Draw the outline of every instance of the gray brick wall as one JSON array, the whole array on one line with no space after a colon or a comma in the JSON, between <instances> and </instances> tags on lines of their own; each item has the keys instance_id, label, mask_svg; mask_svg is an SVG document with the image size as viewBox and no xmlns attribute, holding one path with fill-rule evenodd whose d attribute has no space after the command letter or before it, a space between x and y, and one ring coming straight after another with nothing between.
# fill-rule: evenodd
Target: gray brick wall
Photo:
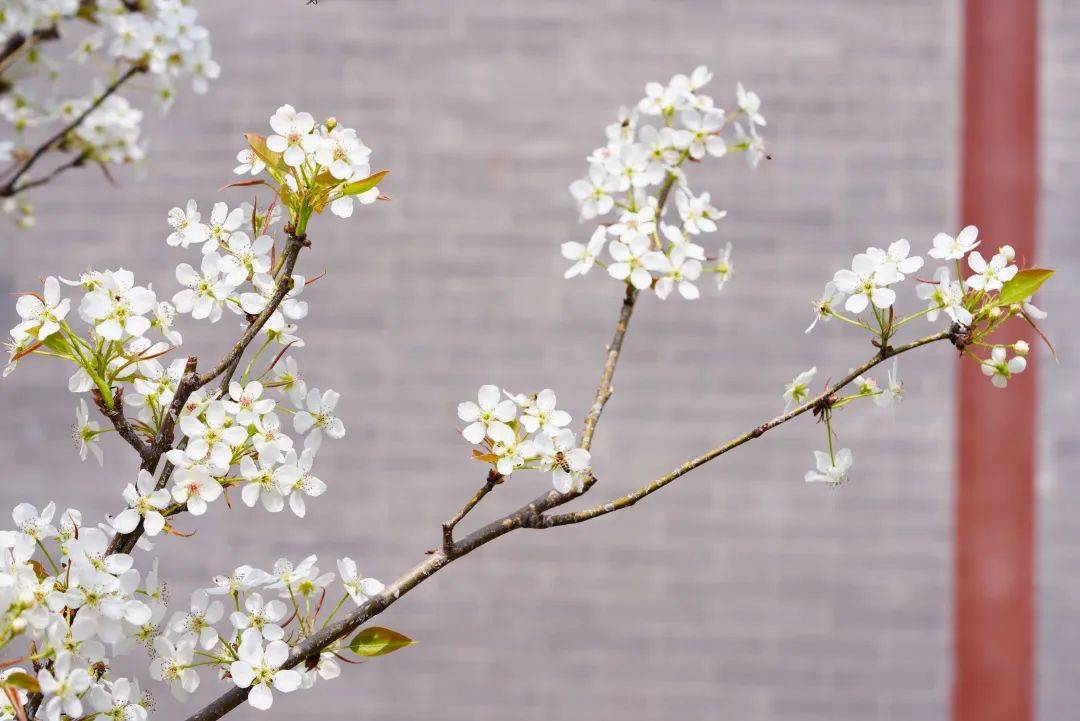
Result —
<instances>
[{"instance_id":1,"label":"gray brick wall","mask_svg":"<svg viewBox=\"0 0 1080 721\"><path fill-rule=\"evenodd\" d=\"M594 447L601 496L625 490L777 412L781 385L811 363L835 377L868 351L834 323L807 340L808 303L827 276L858 248L906 236L918 247L955 221L959 8L954 0L840 0L405 2L201 2L224 74L205 101L185 96L166 119L147 119L154 155L147 179L109 190L88 172L68 177L38 204L42 227L32 236L9 237L0 288L16 291L43 273L74 273L90 262L131 267L163 293L174 287L164 242L164 212L191 196L208 205L228 176L242 130L258 129L281 102L344 119L375 149L375 165L394 170L385 190L395 198L348 223L319 219L302 270L331 272L309 292L313 307L299 358L316 383L341 389L348 439L323 449L319 471L331 488L305 521L219 506L200 521L196 537L158 546L178 597L242 560L265 564L282 555L351 553L366 571L388 580L411 565L482 476L454 431L454 406L486 381L523 389L553 387L578 420L589 403L619 300L619 288L599 277L564 283L558 243L586 237L566 190L617 107L638 97L644 82L706 63L716 71L714 94L722 97L740 78L764 97L774 160L749 176L738 159L697 170L697 183L730 211L719 236L734 243L737 276L721 296L693 304L645 299L635 317L612 399ZM275 712L330 721L358 719L738 718L750 720L931 719L947 715L950 666L952 354L930 351L904 360L908 399L888 418L858 409L840 425L841 440L857 451L855 480L837 492L801 483L821 430L808 423L784 427L628 512L576 528L512 535L453 565L379 619L421 640L415 649L356 668L320 693L279 698ZM1075 609L1078 497L1067 481L1080 456L1075 430L1075 343L1062 311L1077 300L1063 282L1048 297L1063 363L1046 365L1042 586L1041 719L1064 719L1079 699L1071 660L1076 638L1062 631ZM44 361L26 365L0 387L0 447L9 458L0 503L60 496L90 512L114 511L133 463L115 442L104 470L79 464L73 452L42 453L47 442L65 436L73 408L60 370ZM1077 10L1062 0L1046 7L1046 256L1075 265L1074 208L1076 125L1068 95L1078 83ZM522 476L501 489L476 517L491 517L534 495L545 480ZM210 358L232 327L187 332L189 347ZM158 693L165 718L184 718L167 694Z\"/></svg>"}]
</instances>

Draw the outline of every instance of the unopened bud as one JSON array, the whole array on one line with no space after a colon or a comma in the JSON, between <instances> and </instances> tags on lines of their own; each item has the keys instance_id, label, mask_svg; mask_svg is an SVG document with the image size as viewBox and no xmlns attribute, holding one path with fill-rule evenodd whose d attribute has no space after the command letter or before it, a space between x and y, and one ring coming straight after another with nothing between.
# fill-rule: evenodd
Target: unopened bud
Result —
<instances>
[{"instance_id":1,"label":"unopened bud","mask_svg":"<svg viewBox=\"0 0 1080 721\"><path fill-rule=\"evenodd\" d=\"M1013 348L1015 352L1018 356L1027 356L1030 349L1029 345L1026 341L1020 340L1013 344Z\"/></svg>"},{"instance_id":2,"label":"unopened bud","mask_svg":"<svg viewBox=\"0 0 1080 721\"><path fill-rule=\"evenodd\" d=\"M17 618L12 621L11 626L12 630L17 633L24 631L27 625L27 621L23 618Z\"/></svg>"},{"instance_id":3,"label":"unopened bud","mask_svg":"<svg viewBox=\"0 0 1080 721\"><path fill-rule=\"evenodd\" d=\"M992 307L989 312L989 317L992 319L996 319L1001 317L1003 310L999 307Z\"/></svg>"},{"instance_id":4,"label":"unopened bud","mask_svg":"<svg viewBox=\"0 0 1080 721\"><path fill-rule=\"evenodd\" d=\"M1010 305L1009 310L1012 315L1019 315L1022 311L1022 307L1019 303Z\"/></svg>"},{"instance_id":5,"label":"unopened bud","mask_svg":"<svg viewBox=\"0 0 1080 721\"><path fill-rule=\"evenodd\" d=\"M998 253L1005 256L1006 259L1009 263L1015 260L1016 255L1015 251L1011 245L1003 245L998 249Z\"/></svg>"},{"instance_id":6,"label":"unopened bud","mask_svg":"<svg viewBox=\"0 0 1080 721\"><path fill-rule=\"evenodd\" d=\"M328 132L333 130L338 125L338 121L333 116L327 119L325 124Z\"/></svg>"}]
</instances>

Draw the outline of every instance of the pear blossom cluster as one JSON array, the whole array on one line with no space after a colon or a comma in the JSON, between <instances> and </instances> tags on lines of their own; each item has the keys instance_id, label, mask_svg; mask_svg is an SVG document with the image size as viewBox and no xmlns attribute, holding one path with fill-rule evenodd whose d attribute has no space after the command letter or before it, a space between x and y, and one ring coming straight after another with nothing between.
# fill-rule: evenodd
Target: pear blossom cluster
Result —
<instances>
[{"instance_id":1,"label":"pear blossom cluster","mask_svg":"<svg viewBox=\"0 0 1080 721\"><path fill-rule=\"evenodd\" d=\"M632 109L622 108L616 121L606 128L607 142L588 156L588 175L571 183L569 189L577 203L581 220L598 220L598 225L587 243L571 241L562 244L562 255L573 263L565 272L566 279L586 274L598 264L612 277L640 291L651 289L663 300L675 291L690 301L701 296L697 285L704 274L713 274L718 291L725 285L732 271L730 243L709 256L702 244L705 235L715 232L726 212L717 208L708 192L695 193L689 186L683 164L721 157L733 151L745 152L752 168L766 155L758 129L766 125L758 95L738 84L734 109L717 108L713 99L701 91L713 77L706 67L699 66L689 75L677 74L666 84L651 82L645 86L646 95ZM673 191L676 213L668 217L667 199Z\"/></svg>"},{"instance_id":2,"label":"pear blossom cluster","mask_svg":"<svg viewBox=\"0 0 1080 721\"><path fill-rule=\"evenodd\" d=\"M323 433L331 437L344 437L345 429L341 420L332 414L338 395L332 391L321 392L314 387L301 397L294 389L299 409L293 410L278 406L261 382L252 380L244 384L234 381L230 383L228 394L218 399L196 391L182 409L178 425L183 439L182 446L167 451L166 458L174 467L170 501L183 505L193 515L203 515L209 504L223 497L230 488L239 487L240 498L249 508L261 504L268 512L281 512L287 505L298 518L306 515L307 499L322 496L328 486L311 472ZM305 435L302 449L284 430L277 411L292 413L295 431ZM150 526L146 524L146 532L152 535Z\"/></svg>"},{"instance_id":3,"label":"pear blossom cluster","mask_svg":"<svg viewBox=\"0 0 1080 721\"><path fill-rule=\"evenodd\" d=\"M361 605L385 590L381 581L361 575L354 560L347 557L337 560L337 573L320 571L314 554L295 564L282 557L268 572L248 565L239 566L229 575L216 576L211 587L194 591L187 609L176 611L150 642L154 657L149 670L153 679L166 683L175 697L182 702L201 685L200 672L208 671L248 691L248 704L261 711L272 707L274 694L310 688L320 679L329 681L342 673L339 660L349 647L340 640L297 669L282 668L292 649L321 626L330 622L347 603ZM336 577L340 588L335 601L326 600Z\"/></svg>"},{"instance_id":4,"label":"pear blossom cluster","mask_svg":"<svg viewBox=\"0 0 1080 721\"><path fill-rule=\"evenodd\" d=\"M210 82L221 74L219 65L213 60L208 30L197 23L198 11L186 0L151 0L135 3L124 0L99 0L89 3L72 0L8 0L0 13L0 43L15 48L11 68L5 68L3 79L12 83L0 98L0 116L12 125L16 138L0 146L0 162L25 157L33 143L31 135L44 137L77 121L105 92L106 86L130 68L137 67L151 77L153 100L165 113L176 97L175 82L187 78L196 94L206 93ZM66 135L62 150L83 161L101 164L137 163L145 159L145 144L140 138L142 112L121 95L109 95ZM106 76L95 79L88 92L72 96L67 83L73 65L99 64L110 68ZM8 202L3 209L22 226L33 225L32 209L25 203ZM54 28L66 42L25 41L29 38L47 37ZM76 31L84 22L90 30L80 36Z\"/></svg>"},{"instance_id":5,"label":"pear blossom cluster","mask_svg":"<svg viewBox=\"0 0 1080 721\"><path fill-rule=\"evenodd\" d=\"M1021 339L1005 345L990 337L1011 317L1019 317L1037 329L1037 322L1047 315L1031 303L1031 297L1051 272L1038 269L1019 269L1013 247L1004 244L987 259L978 248L981 244L976 226L966 226L955 237L943 232L934 237L927 256L941 264L930 273L924 271L925 258L911 254L910 242L901 238L885 248L870 247L853 257L849 267L837 270L814 305L815 317L805 333L810 333L818 323L836 319L871 334L875 347L886 348L902 327L924 316L931 323L947 322L955 346L978 365L996 388L1005 388L1011 378L1025 370L1029 344ZM833 413L858 399L869 398L880 407L890 407L904 396L896 360L882 381L864 375L854 378L855 393L829 398L815 410L824 423L829 444L828 452L815 451L815 468L806 473L806 481L838 484L846 479L854 461L850 449L833 450ZM785 389L783 396L787 412L811 399L816 367L799 374ZM923 308L904 316L898 312L899 298L896 289L910 279L915 280L914 295Z\"/></svg>"},{"instance_id":6,"label":"pear blossom cluster","mask_svg":"<svg viewBox=\"0 0 1080 721\"><path fill-rule=\"evenodd\" d=\"M343 218L351 217L357 205L370 205L380 198L377 184L386 172L372 174L370 167L371 149L365 145L354 129L341 126L334 117L318 124L313 115L287 104L278 108L269 122L272 133L267 136L248 134L249 147L239 151L235 174L252 176L267 175L274 181L274 188L287 206L301 208L307 213L321 213L327 206L334 215Z\"/></svg>"},{"instance_id":7,"label":"pear blossom cluster","mask_svg":"<svg viewBox=\"0 0 1080 721\"><path fill-rule=\"evenodd\" d=\"M241 688L250 688L248 703L258 709L270 708L274 691L286 693L337 677L346 642L337 642L299 670L282 669L292 647L334 617L348 602L359 606L384 591L383 583L361 574L350 557L336 561L340 588L335 603L324 603L336 574L321 572L313 555L296 564L280 558L269 572L243 565L227 576L214 577L214 586L194 591L187 606L168 613L169 591L159 576L157 560L143 578L129 554L108 552L108 539L114 528L87 526L80 511L70 508L59 515L53 502L40 509L22 502L13 509L14 528L0 532L0 649L18 640L32 645L24 664L4 669L3 680L19 691L19 704L27 703L29 689L42 695L40 718L52 721L98 716L144 721L152 704L150 694L141 692L138 679L113 675L113 660L143 646L148 655L150 677L165 684L180 701L200 686L200 670L214 670ZM0 718L15 719L10 701L0 708ZM157 499L148 499L145 506L158 509Z\"/></svg>"},{"instance_id":8,"label":"pear blossom cluster","mask_svg":"<svg viewBox=\"0 0 1080 721\"><path fill-rule=\"evenodd\" d=\"M58 515L52 502L40 510L24 502L13 510L14 530L0 532L0 649L19 639L30 643L24 664L4 664L0 720L19 716L8 691L24 706L40 693L39 718L56 721L102 715L136 721L146 719L150 702L135 680L111 675L112 659L141 644L150 651L149 676L167 684L179 699L196 689L206 666L246 690L252 707L269 708L274 692L288 692L340 674L338 661L350 646L340 640L300 670L281 669L292 648L351 602L360 605L383 591L381 582L361 575L351 558L337 561L341 593L336 605L323 603L336 574L319 572L314 555L295 565L282 558L269 573L245 566L192 595L189 606L167 618L166 593L154 562L143 580L131 554L116 551L126 534L135 534L135 549L150 551L160 535L188 535L174 525L180 512L200 517L211 504L235 492L244 505L306 516L307 502L328 488L311 470L324 438L341 439L347 431L336 410L340 394L308 385L293 352L304 346L297 327L309 310L301 294L310 280L285 271L286 245L294 251L315 208L312 194L285 196L269 205L216 203L205 218L194 199L166 214L165 245L196 255L176 267L177 292L165 298L126 269L85 271L74 279L46 276L39 289L19 294L15 304L19 322L11 329L6 377L28 356L44 357L72 364L67 389L79 395L72 435L81 457L103 461L102 436L113 431L137 435L143 444L156 443L162 430L177 432L158 476L143 468L119 490L124 507L95 527L85 526L78 510ZM260 330L222 387L205 383L179 397L190 359L167 357L184 343L175 323L180 314L214 323L232 317L242 329L262 316ZM345 185L366 178L366 148L345 167L333 147L323 167L325 147L349 144L355 134L332 123L322 126L327 145L310 144L295 176L336 174ZM283 204L290 216L285 245L273 237ZM98 422L95 409L113 422ZM234 611L226 616L222 600Z\"/></svg>"},{"instance_id":9,"label":"pear blossom cluster","mask_svg":"<svg viewBox=\"0 0 1080 721\"><path fill-rule=\"evenodd\" d=\"M151 697L140 692L139 682L111 672L112 659L126 654L153 637L166 612L164 587L159 580L156 561L144 577L134 566L133 556L121 553L106 554L111 527L86 525L80 512L70 508L59 514L53 502L40 509L28 503L19 503L12 512L13 528L0 531L0 648L8 647L18 640L27 644L31 650L2 672L4 687L18 689L19 704L26 704L31 689L43 696L37 717L53 721L102 715L138 721L146 718ZM17 718L7 697L0 707L0 719Z\"/></svg>"},{"instance_id":10,"label":"pear blossom cluster","mask_svg":"<svg viewBox=\"0 0 1080 721\"><path fill-rule=\"evenodd\" d=\"M208 223L204 223L194 201L169 213L168 245L202 248L198 272L188 262L178 265L175 276L182 288L166 301L148 286L138 285L130 270L86 271L75 279L46 277L41 290L20 295L15 308L22 321L10 330L9 361L3 374L10 374L21 360L33 354L58 358L75 365L67 387L74 393L96 392L95 403L122 402L130 418L149 441L164 426L185 369L184 358L164 359L184 341L175 324L177 314L186 314L197 320L219 321L227 308L235 318L252 317L264 311L278 284L280 254L269 231L278 218L276 206L260 211L249 205L230 209L223 203L215 204ZM175 476L172 499L197 513L231 484L249 481L241 497L252 506L259 498L268 510L280 511L286 498L295 514L304 516L307 498L321 495L326 486L309 472L324 437L338 439L345 435L344 423L334 414L339 395L331 389L309 388L293 356L281 354L304 345L295 322L307 316L308 307L301 295L308 281L295 273L288 293L260 330L260 343L239 380L219 395L197 390L180 410L178 425L186 446L171 451L171 459L180 470ZM73 436L83 460L90 454L102 463L101 435L112 431L91 418L85 397L79 403ZM292 430L303 437L303 445L295 447L281 419L291 417ZM282 349L278 356L257 369L258 360L274 345ZM72 313L72 299L63 296L65 285L84 294ZM72 324L76 315L86 328L80 334Z\"/></svg>"},{"instance_id":11,"label":"pear blossom cluster","mask_svg":"<svg viewBox=\"0 0 1080 721\"><path fill-rule=\"evenodd\" d=\"M561 493L582 492L591 473L591 457L588 450L578 447L573 431L568 427L572 419L568 413L556 407L555 392L548 388L530 395L501 392L496 385L486 385L479 388L477 401L464 401L457 406L458 419L467 424L461 432L466 441L478 447L473 453L476 459L490 464L499 477L508 477L517 470L533 470L551 474L553 487Z\"/></svg>"}]
</instances>

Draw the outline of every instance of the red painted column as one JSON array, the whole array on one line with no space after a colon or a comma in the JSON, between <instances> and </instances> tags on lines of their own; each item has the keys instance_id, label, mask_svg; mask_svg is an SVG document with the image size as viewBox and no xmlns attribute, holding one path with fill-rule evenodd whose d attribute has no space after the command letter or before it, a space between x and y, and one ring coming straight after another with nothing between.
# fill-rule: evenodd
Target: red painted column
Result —
<instances>
[{"instance_id":1,"label":"red painted column","mask_svg":"<svg viewBox=\"0 0 1080 721\"><path fill-rule=\"evenodd\" d=\"M1033 362L1003 390L994 389L973 362L962 362L960 372L956 525L953 721L1031 721L1033 710L1034 427L1036 404L1035 368ZM982 252L987 258L1003 243L1014 246L1018 259L1030 263L1034 257L1037 198L1037 0L965 0L964 29L962 200L963 223L979 226ZM1030 332L1021 321L1006 326L999 337L1006 344L1023 337L1036 349Z\"/></svg>"}]
</instances>

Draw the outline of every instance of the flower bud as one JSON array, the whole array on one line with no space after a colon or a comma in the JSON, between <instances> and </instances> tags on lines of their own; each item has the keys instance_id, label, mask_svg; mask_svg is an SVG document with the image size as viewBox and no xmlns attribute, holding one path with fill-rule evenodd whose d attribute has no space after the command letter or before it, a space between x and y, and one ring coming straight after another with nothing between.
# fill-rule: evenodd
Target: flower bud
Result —
<instances>
[{"instance_id":1,"label":"flower bud","mask_svg":"<svg viewBox=\"0 0 1080 721\"><path fill-rule=\"evenodd\" d=\"M1014 315L1018 315L1022 312L1022 308L1021 304L1012 304L1009 308L1010 314Z\"/></svg>"},{"instance_id":2,"label":"flower bud","mask_svg":"<svg viewBox=\"0 0 1080 721\"><path fill-rule=\"evenodd\" d=\"M12 621L11 626L12 630L16 633L20 633L26 629L27 623L26 619L20 617Z\"/></svg>"},{"instance_id":3,"label":"flower bud","mask_svg":"<svg viewBox=\"0 0 1080 721\"><path fill-rule=\"evenodd\" d=\"M325 124L328 132L333 131L336 126L338 125L338 121L333 116L327 119Z\"/></svg>"},{"instance_id":4,"label":"flower bud","mask_svg":"<svg viewBox=\"0 0 1080 721\"><path fill-rule=\"evenodd\" d=\"M1002 245L998 250L999 253L1005 256L1006 260L1011 263L1015 260L1016 255L1015 251L1011 245Z\"/></svg>"},{"instance_id":5,"label":"flower bud","mask_svg":"<svg viewBox=\"0 0 1080 721\"><path fill-rule=\"evenodd\" d=\"M1013 344L1013 349L1018 356L1027 356L1030 349L1029 345L1026 341L1020 340Z\"/></svg>"},{"instance_id":6,"label":"flower bud","mask_svg":"<svg viewBox=\"0 0 1080 721\"><path fill-rule=\"evenodd\" d=\"M996 319L1001 317L1003 310L999 307L994 307L989 310L989 317L992 319Z\"/></svg>"}]
</instances>

